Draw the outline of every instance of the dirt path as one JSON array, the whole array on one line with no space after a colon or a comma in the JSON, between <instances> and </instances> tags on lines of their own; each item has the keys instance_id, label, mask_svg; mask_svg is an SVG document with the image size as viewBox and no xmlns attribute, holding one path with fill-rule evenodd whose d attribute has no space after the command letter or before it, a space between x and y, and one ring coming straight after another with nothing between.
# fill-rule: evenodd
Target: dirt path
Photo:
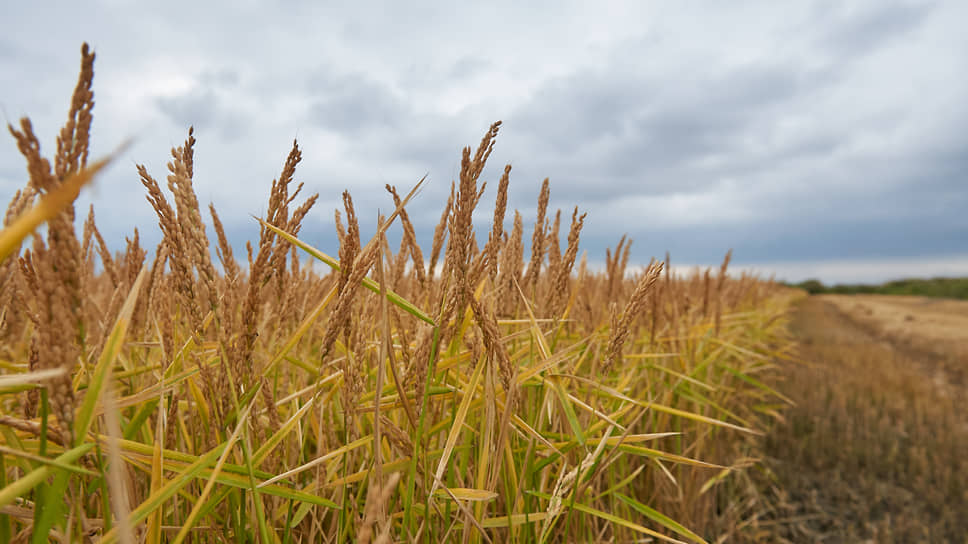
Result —
<instances>
[{"instance_id":1,"label":"dirt path","mask_svg":"<svg viewBox=\"0 0 968 544\"><path fill-rule=\"evenodd\" d=\"M786 411L786 423L776 427L766 440L766 465L772 472L766 503L771 504L768 525L774 527L787 542L968 542L968 413L964 386L939 375L938 368L968 363L910 347L908 340L895 338L869 323L856 322L830 301L811 296L798 304L790 328L800 342L804 365L791 364L778 387L798 404Z\"/></svg>"}]
</instances>

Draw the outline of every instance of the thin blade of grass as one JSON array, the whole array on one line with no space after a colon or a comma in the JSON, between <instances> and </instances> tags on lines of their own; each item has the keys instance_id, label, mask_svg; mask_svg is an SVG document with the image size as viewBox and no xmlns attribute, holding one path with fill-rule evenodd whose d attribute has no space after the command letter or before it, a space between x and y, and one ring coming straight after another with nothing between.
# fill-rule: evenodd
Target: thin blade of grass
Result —
<instances>
[{"instance_id":1,"label":"thin blade of grass","mask_svg":"<svg viewBox=\"0 0 968 544\"><path fill-rule=\"evenodd\" d=\"M163 458L162 457L162 441L157 438L165 435L166 430L164 425L165 419L164 404L159 397L159 402L157 403L158 413L156 424L154 445L152 449L150 478L149 485L149 495L155 494L162 485L163 474L162 469ZM161 541L161 532L162 510L160 508L150 514L147 523L147 529L146 540L147 544L159 544Z\"/></svg>"},{"instance_id":2,"label":"thin blade of grass","mask_svg":"<svg viewBox=\"0 0 968 544\"><path fill-rule=\"evenodd\" d=\"M257 488L261 489L271 484L289 477L300 472L307 470L369 443L373 440L373 436L366 436L343 446L315 459L295 468L271 478L259 484Z\"/></svg>"},{"instance_id":3,"label":"thin blade of grass","mask_svg":"<svg viewBox=\"0 0 968 544\"><path fill-rule=\"evenodd\" d=\"M230 436L223 451L209 477L208 481L200 494L195 500L195 504L188 516L182 525L174 540L174 544L179 544L184 540L192 526L195 524L201 509L205 501L212 489L216 481L216 477L220 474L223 466L232 450L232 448L239 436L241 431L248 422L248 416L252 407L255 402L249 402L244 408L238 419L236 427ZM262 381L255 388L257 393L262 387Z\"/></svg>"},{"instance_id":4,"label":"thin blade of grass","mask_svg":"<svg viewBox=\"0 0 968 544\"><path fill-rule=\"evenodd\" d=\"M676 463L705 468L712 468L719 469L726 468L721 465L706 462L646 447L627 444L622 444L617 446L620 451L646 457L664 459Z\"/></svg>"},{"instance_id":5,"label":"thin blade of grass","mask_svg":"<svg viewBox=\"0 0 968 544\"><path fill-rule=\"evenodd\" d=\"M447 488L445 489L439 489L435 491L436 495L441 498L450 498L454 500L487 502L496 498L500 495L495 492L486 490L469 488Z\"/></svg>"},{"instance_id":6,"label":"thin blade of grass","mask_svg":"<svg viewBox=\"0 0 968 544\"><path fill-rule=\"evenodd\" d=\"M734 368L732 368L726 365L718 365L723 369L732 374L741 380L765 392L782 400L791 406L796 404L793 400L758 380Z\"/></svg>"},{"instance_id":7,"label":"thin blade of grass","mask_svg":"<svg viewBox=\"0 0 968 544\"><path fill-rule=\"evenodd\" d=\"M54 464L39 467L10 483L0 490L0 507L9 505L17 498L22 496L38 485L42 483L56 470L58 465L73 463L94 448L94 443L86 443L66 451L53 460Z\"/></svg>"},{"instance_id":8,"label":"thin blade of grass","mask_svg":"<svg viewBox=\"0 0 968 544\"><path fill-rule=\"evenodd\" d=\"M687 419L708 424L727 428L755 435L764 435L762 431L751 429L723 421L698 414L655 403L632 398L614 389L589 379L571 374L571 378L593 386L610 395L616 398L624 401L633 403L652 410Z\"/></svg>"},{"instance_id":9,"label":"thin blade of grass","mask_svg":"<svg viewBox=\"0 0 968 544\"><path fill-rule=\"evenodd\" d=\"M106 382L109 378L111 368L123 345L129 323L136 304L142 283L146 277L148 268L143 265L120 311L115 324L98 360L84 396L81 406L75 418L75 445L79 444L87 434L93 422L95 415L95 409Z\"/></svg>"},{"instance_id":10,"label":"thin blade of grass","mask_svg":"<svg viewBox=\"0 0 968 544\"><path fill-rule=\"evenodd\" d=\"M97 476L97 473L84 468L67 463L63 463L53 459L32 454L26 451L10 448L6 446L0 445L0 453L22 458L37 464L48 465L55 468L89 476Z\"/></svg>"},{"instance_id":11,"label":"thin blade of grass","mask_svg":"<svg viewBox=\"0 0 968 544\"><path fill-rule=\"evenodd\" d=\"M683 536L701 544L708 544L705 540L695 533L667 516L648 506L632 498L620 493L615 493L614 495L640 513L644 515L653 521Z\"/></svg>"},{"instance_id":12,"label":"thin blade of grass","mask_svg":"<svg viewBox=\"0 0 968 544\"><path fill-rule=\"evenodd\" d=\"M548 516L548 512L537 512L533 513L525 513L513 514L509 516L500 516L488 518L480 521L481 526L485 528L498 528L515 527L526 524L533 523L545 520Z\"/></svg>"},{"instance_id":13,"label":"thin blade of grass","mask_svg":"<svg viewBox=\"0 0 968 544\"><path fill-rule=\"evenodd\" d=\"M529 303L519 284L515 279L514 283L521 298L528 315L533 338L537 344L542 357L545 361L551 357L550 350L545 341L544 336L538 325Z\"/></svg>"},{"instance_id":14,"label":"thin blade of grass","mask_svg":"<svg viewBox=\"0 0 968 544\"><path fill-rule=\"evenodd\" d=\"M0 389L13 388L21 386L28 386L32 387L38 385L42 382L63 375L68 370L63 367L59 367L18 374L0 376Z\"/></svg>"},{"instance_id":15,"label":"thin blade of grass","mask_svg":"<svg viewBox=\"0 0 968 544\"><path fill-rule=\"evenodd\" d=\"M570 397L559 380L549 380L555 393L561 404L570 428L574 434L580 445L584 446L586 442L584 431L579 421Z\"/></svg>"},{"instance_id":16,"label":"thin blade of grass","mask_svg":"<svg viewBox=\"0 0 968 544\"><path fill-rule=\"evenodd\" d=\"M107 482L110 495L110 501L117 523L119 538L122 544L134 544L135 538L132 526L126 521L130 509L128 491L124 483L127 478L126 469L122 461L119 443L121 436L121 431L119 419L119 412L114 404L114 398L113 388L108 385L102 390L102 403L105 408L105 425L108 436L108 457L110 464L107 473Z\"/></svg>"},{"instance_id":17,"label":"thin blade of grass","mask_svg":"<svg viewBox=\"0 0 968 544\"><path fill-rule=\"evenodd\" d=\"M441 480L446 469L458 437L462 429L471 403L475 398L476 389L487 363L487 355L482 355L479 360L470 379L454 419L444 447L444 451L434 475L436 479L430 491L432 495L437 490L439 481Z\"/></svg>"},{"instance_id":18,"label":"thin blade of grass","mask_svg":"<svg viewBox=\"0 0 968 544\"><path fill-rule=\"evenodd\" d=\"M580 512L592 515L621 526L659 539L668 542L676 544L689 544L689 543L672 538L638 524L612 514L575 502L570 507ZM535 491L528 491L528 493L547 500L551 499L551 495Z\"/></svg>"},{"instance_id":19,"label":"thin blade of grass","mask_svg":"<svg viewBox=\"0 0 968 544\"><path fill-rule=\"evenodd\" d=\"M199 476L201 472L212 464L222 453L226 449L227 443L223 443L201 456L193 463L187 467L150 496L129 514L128 522L131 526L135 526L143 521L153 512L162 507L164 503ZM102 537L101 544L113 544L119 540L118 529L116 525Z\"/></svg>"},{"instance_id":20,"label":"thin blade of grass","mask_svg":"<svg viewBox=\"0 0 968 544\"><path fill-rule=\"evenodd\" d=\"M294 429L302 417L314 406L315 396L311 396L309 400L286 421L268 440L253 453L252 462L254 466L259 466L261 463L283 439L287 435Z\"/></svg>"}]
</instances>

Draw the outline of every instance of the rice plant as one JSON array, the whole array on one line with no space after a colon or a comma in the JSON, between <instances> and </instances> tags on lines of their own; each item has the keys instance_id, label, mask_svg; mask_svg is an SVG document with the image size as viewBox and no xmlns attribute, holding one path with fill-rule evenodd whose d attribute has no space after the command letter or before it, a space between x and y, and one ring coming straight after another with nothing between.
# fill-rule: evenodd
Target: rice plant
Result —
<instances>
[{"instance_id":1,"label":"rice plant","mask_svg":"<svg viewBox=\"0 0 968 544\"><path fill-rule=\"evenodd\" d=\"M29 119L8 127L27 163L27 182L8 206L0 242L0 541L193 542L432 542L717 541L741 534L762 508L744 472L757 463L758 434L787 400L764 380L792 350L784 322L792 291L750 276L728 277L729 253L719 269L674 275L667 258L637 269L629 264L631 241L624 238L606 254L605 270L591 270L578 246L586 217L579 208L551 213L549 180L542 184L528 252L522 214L507 218L511 166L506 166L492 197L480 176L494 149L501 123L493 123L476 148L465 147L429 251L421 247L406 209L424 180L405 190L387 186L388 213L371 239L363 239L350 193L334 216L340 252L330 257L299 236L301 224L318 202L296 179L302 151L296 142L270 186L265 213L252 227L258 236L241 260L234 254L214 205L203 211L193 186L194 131L172 152L164 184L143 166L136 167L163 238L156 248L143 248L136 229L117 253L99 231L93 207L78 232L74 197L111 158L89 164L94 54L84 45L79 78L52 162L44 157ZM496 198L491 231L475 232L471 216L482 198ZM305 264L316 259L325 273ZM387 233L402 240L392 248Z\"/></svg>"}]
</instances>

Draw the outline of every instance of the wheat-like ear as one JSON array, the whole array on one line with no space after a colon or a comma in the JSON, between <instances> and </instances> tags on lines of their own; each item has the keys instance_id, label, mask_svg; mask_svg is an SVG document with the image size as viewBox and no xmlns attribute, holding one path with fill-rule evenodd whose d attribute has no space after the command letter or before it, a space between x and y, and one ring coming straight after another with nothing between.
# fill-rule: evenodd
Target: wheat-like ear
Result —
<instances>
[{"instance_id":1,"label":"wheat-like ear","mask_svg":"<svg viewBox=\"0 0 968 544\"><path fill-rule=\"evenodd\" d=\"M18 218L32 206L36 192L29 186L16 191L7 208L4 219L3 226L8 227Z\"/></svg>"},{"instance_id":2,"label":"wheat-like ear","mask_svg":"<svg viewBox=\"0 0 968 544\"><path fill-rule=\"evenodd\" d=\"M502 246L497 283L497 288L495 296L501 305L499 313L506 316L512 315L517 304L516 289L515 284L520 283L523 266L523 247L522 243L523 233L523 218L516 209L512 230Z\"/></svg>"},{"instance_id":3,"label":"wheat-like ear","mask_svg":"<svg viewBox=\"0 0 968 544\"><path fill-rule=\"evenodd\" d=\"M32 123L29 118L21 118L19 130L8 124L8 130L16 140L18 149L27 161L28 179L28 187L34 192L40 194L47 194L59 184L52 171L49 161L41 156L39 141L33 131Z\"/></svg>"},{"instance_id":4,"label":"wheat-like ear","mask_svg":"<svg viewBox=\"0 0 968 544\"><path fill-rule=\"evenodd\" d=\"M167 178L168 186L174 197L178 226L182 234L182 242L187 253L188 267L197 271L200 280L197 284L192 302L207 311L215 308L217 303L216 273L211 258L205 226L202 220L200 208L194 188L194 168L193 163L195 139L193 127L190 127L187 138L183 146L171 150L172 161L167 164L170 174Z\"/></svg>"},{"instance_id":5,"label":"wheat-like ear","mask_svg":"<svg viewBox=\"0 0 968 544\"><path fill-rule=\"evenodd\" d=\"M356 259L360 252L361 246L359 226L352 199L348 191L344 191L343 196L344 207L347 217L347 227L345 235L342 238L339 250L340 268L340 277L338 287L339 292L343 291L353 271Z\"/></svg>"},{"instance_id":6,"label":"wheat-like ear","mask_svg":"<svg viewBox=\"0 0 968 544\"><path fill-rule=\"evenodd\" d=\"M57 153L55 161L55 173L58 179L63 179L66 175L86 166L89 149L89 143L94 94L91 88L93 80L93 67L95 55L89 48L88 43L83 43L81 50L81 67L76 86L72 98L67 120L57 139ZM70 216L73 220L73 211Z\"/></svg>"},{"instance_id":7,"label":"wheat-like ear","mask_svg":"<svg viewBox=\"0 0 968 544\"><path fill-rule=\"evenodd\" d=\"M141 182L147 191L146 198L158 217L158 223L163 235L162 244L167 248L168 264L172 273L174 285L185 310L191 318L193 329L200 325L203 317L198 305L194 303L196 288L194 278L193 267L189 254L188 244L185 238L185 233L182 228L175 210L169 203L158 183L147 171L143 165L137 165L137 170L141 178Z\"/></svg>"},{"instance_id":8,"label":"wheat-like ear","mask_svg":"<svg viewBox=\"0 0 968 544\"><path fill-rule=\"evenodd\" d=\"M614 253L608 248L606 248L606 261L607 293L608 299L612 300L617 296L624 278L625 263L628 259L628 251L632 242L627 240L627 235L623 235L615 249Z\"/></svg>"},{"instance_id":9,"label":"wheat-like ear","mask_svg":"<svg viewBox=\"0 0 968 544\"><path fill-rule=\"evenodd\" d=\"M555 217L552 223L550 232L547 238L548 252L548 267L549 277L554 278L562 258L560 243L561 210L556 210Z\"/></svg>"},{"instance_id":10,"label":"wheat-like ear","mask_svg":"<svg viewBox=\"0 0 968 544\"><path fill-rule=\"evenodd\" d=\"M469 289L468 284L470 261L473 254L472 249L475 244L472 220L473 212L480 198L477 181L495 144L495 139L502 121L497 121L491 125L489 130L482 139L472 159L469 146L463 149L458 191L454 206L454 210L450 217L450 238L445 259L445 269L451 269L456 272L455 293L459 299L463 299ZM462 311L465 306L458 302L457 310Z\"/></svg>"},{"instance_id":11,"label":"wheat-like ear","mask_svg":"<svg viewBox=\"0 0 968 544\"><path fill-rule=\"evenodd\" d=\"M217 253L226 275L228 278L239 277L241 270L234 258L233 251L227 237L222 223L213 203L210 203L209 209L213 224L218 240Z\"/></svg>"},{"instance_id":12,"label":"wheat-like ear","mask_svg":"<svg viewBox=\"0 0 968 544\"><path fill-rule=\"evenodd\" d=\"M710 277L711 269L707 267L703 274L703 284L702 291L703 289L702 307L701 311L704 318L708 316L708 311L710 291Z\"/></svg>"},{"instance_id":13,"label":"wheat-like ear","mask_svg":"<svg viewBox=\"0 0 968 544\"><path fill-rule=\"evenodd\" d=\"M448 200L442 212L440 220L435 228L428 274L430 279L432 280L436 271L436 267L440 253L443 247L444 240L446 235L448 221L454 204L456 192L455 183L452 182Z\"/></svg>"},{"instance_id":14,"label":"wheat-like ear","mask_svg":"<svg viewBox=\"0 0 968 544\"><path fill-rule=\"evenodd\" d=\"M302 158L302 153L294 139L292 148L288 156L279 180L274 182L266 217L266 221L284 230L294 236L298 236L304 218L315 204L318 199L318 194L312 195L294 211L290 212L290 206L301 192L304 185L300 183L293 192L289 193L289 186L293 181L296 168ZM272 249L268 267L269 272L276 280L276 296L280 301L285 297L286 285L285 286L287 257L292 247L288 241L273 236L263 228L263 234L268 236L276 242Z\"/></svg>"},{"instance_id":15,"label":"wheat-like ear","mask_svg":"<svg viewBox=\"0 0 968 544\"><path fill-rule=\"evenodd\" d=\"M425 284L427 278L424 269L423 254L417 242L415 230L405 209L401 209L400 218L404 233L401 245L406 244L413 258L414 270L417 280L421 285ZM387 183L386 188L391 194L396 207L400 207L401 200L395 188Z\"/></svg>"},{"instance_id":16,"label":"wheat-like ear","mask_svg":"<svg viewBox=\"0 0 968 544\"><path fill-rule=\"evenodd\" d=\"M503 224L506 212L507 204L507 195L509 183L509 176L511 169L511 164L506 165L502 176L500 180L495 205L492 228L486 247L487 249L488 274L492 282L495 282L498 270L498 257L500 253L503 240Z\"/></svg>"},{"instance_id":17,"label":"wheat-like ear","mask_svg":"<svg viewBox=\"0 0 968 544\"><path fill-rule=\"evenodd\" d=\"M623 347L631 332L632 323L644 305L647 296L662 272L664 265L652 263L645 271L636 286L631 297L627 303L616 326L611 329L601 372L607 375L621 357Z\"/></svg>"},{"instance_id":18,"label":"wheat-like ear","mask_svg":"<svg viewBox=\"0 0 968 544\"><path fill-rule=\"evenodd\" d=\"M560 258L558 265L553 268L552 287L549 295L548 308L552 316L558 316L563 309L562 304L568 300L571 272L577 257L580 233L583 227L584 220L587 214L578 215L578 206L574 210L567 240L568 244L564 256Z\"/></svg>"},{"instance_id":19,"label":"wheat-like ear","mask_svg":"<svg viewBox=\"0 0 968 544\"><path fill-rule=\"evenodd\" d=\"M531 258L522 286L532 293L537 283L542 263L544 259L547 223L546 218L546 213L550 197L549 179L545 178L542 184L538 202L537 215L534 230L532 235Z\"/></svg>"},{"instance_id":20,"label":"wheat-like ear","mask_svg":"<svg viewBox=\"0 0 968 544\"><path fill-rule=\"evenodd\" d=\"M28 281L35 289L31 295L38 310L37 329L33 341L38 369L64 368L66 372L50 383L50 404L66 432L71 433L74 416L74 398L72 372L82 353L85 329L83 278L83 251L74 229L74 200L79 189L106 161L85 170L94 94L91 90L94 56L85 43L82 47L81 69L69 110L68 119L58 137L58 147L53 171L48 160L41 156L39 143L29 119L22 118L19 130L7 125L26 161L29 175L29 187L44 197L39 207L41 215L48 209L46 242L41 236L34 236L32 253L26 261L29 267ZM19 244L20 236L13 244Z\"/></svg>"}]
</instances>

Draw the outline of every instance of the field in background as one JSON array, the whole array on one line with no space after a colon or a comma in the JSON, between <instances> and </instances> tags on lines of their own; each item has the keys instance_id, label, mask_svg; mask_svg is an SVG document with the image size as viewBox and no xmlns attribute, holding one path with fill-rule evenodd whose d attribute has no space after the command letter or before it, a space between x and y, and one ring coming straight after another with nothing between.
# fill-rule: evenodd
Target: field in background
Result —
<instances>
[{"instance_id":1,"label":"field in background","mask_svg":"<svg viewBox=\"0 0 968 544\"><path fill-rule=\"evenodd\" d=\"M801 346L800 355L806 364L789 367L779 388L797 404L783 413L788 423L775 427L767 438L764 489L772 489L770 522L777 527L777 542L967 542L968 534L968 413L965 409L964 357L956 355L968 337L968 329L946 328L964 320L965 303L900 297L824 296L803 299L797 306L791 328ZM947 342L937 341L941 330Z\"/></svg>"},{"instance_id":2,"label":"field in background","mask_svg":"<svg viewBox=\"0 0 968 544\"><path fill-rule=\"evenodd\" d=\"M430 248L419 247L405 208L410 197L387 187L392 210L373 239L363 241L349 192L336 216L340 253L330 258L296 237L317 200L294 181L302 152L295 143L269 193L266 212L246 256L235 259L214 206L200 206L193 187L194 134L171 153L166 184L137 167L164 238L158 248L142 248L136 230L116 253L99 232L93 208L82 221L71 201L104 162L88 164L94 55L84 45L79 81L52 160L45 158L28 119L9 129L27 163L29 181L7 209L0 244L0 541L199 542L420 542L725 541L770 541L772 527L759 523L771 510L753 479L765 433L789 400L769 386L794 350L785 325L790 302L802 293L748 276L728 277L728 263L687 277L670 274L667 259L628 275L629 240L607 251L605 272L590 273L578 253L584 214L548 211L549 183L543 183L530 237L518 212L505 230L510 165L487 193L479 177L493 150L500 123L494 123L475 151L467 148ZM487 232L473 232L471 215L482 198L495 198L495 219ZM318 276L299 263L304 252L325 263L332 272ZM402 244L391 248L385 233L398 228ZM19 245L42 220L47 231Z\"/></svg>"},{"instance_id":3,"label":"field in background","mask_svg":"<svg viewBox=\"0 0 968 544\"><path fill-rule=\"evenodd\" d=\"M857 295L822 295L821 299L831 303L853 320L884 336L903 342L941 357L959 357L968 355L968 301L913 296Z\"/></svg>"},{"instance_id":4,"label":"field in background","mask_svg":"<svg viewBox=\"0 0 968 544\"><path fill-rule=\"evenodd\" d=\"M949 384L954 387L965 387L968 383L968 309L968 301L909 296L857 295L822 295L821 299L831 304L874 337L899 347L920 361L920 365L926 374L931 374L939 384Z\"/></svg>"}]
</instances>

